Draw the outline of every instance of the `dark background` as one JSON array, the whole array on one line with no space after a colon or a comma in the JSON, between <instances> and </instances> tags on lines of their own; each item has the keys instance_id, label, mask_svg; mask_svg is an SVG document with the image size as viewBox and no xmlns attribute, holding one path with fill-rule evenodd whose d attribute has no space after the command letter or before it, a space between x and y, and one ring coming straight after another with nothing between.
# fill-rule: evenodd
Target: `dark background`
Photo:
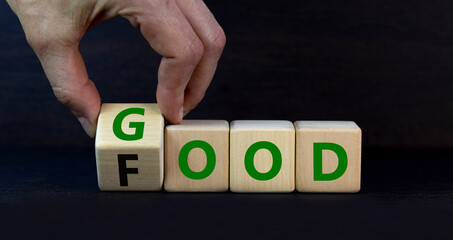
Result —
<instances>
[{"instance_id":1,"label":"dark background","mask_svg":"<svg viewBox=\"0 0 453 240\"><path fill-rule=\"evenodd\" d=\"M336 120L354 120L363 128L364 147L428 147L432 148L453 147L453 50L453 3L446 1L321 1L224 0L206 2L226 32L227 44L217 72L204 100L187 118L235 120L240 119ZM37 58L27 43L18 21L4 0L0 6L0 58L0 109L1 145L92 146L92 142L87 138L70 112L55 99ZM90 78L94 80L104 102L155 102L157 71L160 58L149 46L138 30L132 27L125 19L117 18L100 25L89 31L81 42L80 49L85 59Z\"/></svg>"},{"instance_id":2,"label":"dark background","mask_svg":"<svg viewBox=\"0 0 453 240\"><path fill-rule=\"evenodd\" d=\"M142 236L166 238L189 237L244 238L297 237L349 239L359 238L380 239L432 238L452 236L453 192L452 166L453 138L453 1L379 1L223 0L206 2L226 32L227 44L212 84L202 102L187 118L227 119L346 120L356 121L363 131L362 190L360 194L231 194L103 193L97 189L93 140L87 137L77 121L65 107L56 101L36 56L28 45L18 20L3 0L0 4L0 231L19 238L31 234L47 238L101 236L115 239ZM155 102L157 70L160 58L148 45L144 38L125 19L117 18L99 25L87 33L80 46L90 77L96 84L104 102L132 103L137 102Z\"/></svg>"}]
</instances>

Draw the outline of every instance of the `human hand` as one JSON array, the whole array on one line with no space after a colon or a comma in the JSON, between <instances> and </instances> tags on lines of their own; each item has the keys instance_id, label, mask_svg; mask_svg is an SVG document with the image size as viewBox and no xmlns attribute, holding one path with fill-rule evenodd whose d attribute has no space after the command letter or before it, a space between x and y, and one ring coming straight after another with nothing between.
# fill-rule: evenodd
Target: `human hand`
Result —
<instances>
[{"instance_id":1,"label":"human hand","mask_svg":"<svg viewBox=\"0 0 453 240\"><path fill-rule=\"evenodd\" d=\"M57 0L6 0L20 20L28 42L37 55L55 94L58 100L70 108L73 113L78 119L89 136L94 137L96 129L96 124L101 102L99 94L94 84L89 78L81 55L78 49L79 42L87 30L104 21L119 15L127 19L135 27L140 28L141 32L155 51L163 56L158 72L158 83L156 95L161 111L169 123L176 124L201 101L213 77L226 40L224 32L202 0Z\"/></svg>"}]
</instances>

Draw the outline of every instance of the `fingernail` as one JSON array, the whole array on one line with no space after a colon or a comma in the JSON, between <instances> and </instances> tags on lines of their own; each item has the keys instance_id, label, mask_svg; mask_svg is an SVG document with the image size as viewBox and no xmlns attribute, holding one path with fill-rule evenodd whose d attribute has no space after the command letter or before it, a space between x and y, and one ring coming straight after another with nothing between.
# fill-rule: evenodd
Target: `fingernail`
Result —
<instances>
[{"instance_id":1,"label":"fingernail","mask_svg":"<svg viewBox=\"0 0 453 240\"><path fill-rule=\"evenodd\" d=\"M185 108L181 107L179 113L178 122L180 123L182 121L184 114L184 109Z\"/></svg>"},{"instance_id":2,"label":"fingernail","mask_svg":"<svg viewBox=\"0 0 453 240\"><path fill-rule=\"evenodd\" d=\"M96 131L96 126L90 122L87 118L83 117L79 117L77 118L85 131L89 137L94 138Z\"/></svg>"},{"instance_id":3,"label":"fingernail","mask_svg":"<svg viewBox=\"0 0 453 240\"><path fill-rule=\"evenodd\" d=\"M185 110L183 116L185 117L190 111L191 110Z\"/></svg>"}]
</instances>

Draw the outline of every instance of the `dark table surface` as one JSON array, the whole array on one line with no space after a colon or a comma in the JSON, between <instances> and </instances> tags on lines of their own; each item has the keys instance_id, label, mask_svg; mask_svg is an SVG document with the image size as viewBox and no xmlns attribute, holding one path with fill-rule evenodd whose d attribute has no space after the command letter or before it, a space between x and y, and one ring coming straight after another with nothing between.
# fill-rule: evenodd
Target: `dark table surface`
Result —
<instances>
[{"instance_id":1,"label":"dark table surface","mask_svg":"<svg viewBox=\"0 0 453 240\"><path fill-rule=\"evenodd\" d=\"M453 235L452 221L453 207L453 182L451 167L453 150L421 150L363 149L362 190L357 194L309 194L305 193L277 194L192 193L142 192L100 192L97 187L95 156L93 148L55 147L11 147L0 151L0 231L3 239L36 237L49 239L101 237L114 239L197 238L222 239L244 238L255 239L290 239L296 237L300 239L364 239L437 239Z\"/></svg>"}]
</instances>

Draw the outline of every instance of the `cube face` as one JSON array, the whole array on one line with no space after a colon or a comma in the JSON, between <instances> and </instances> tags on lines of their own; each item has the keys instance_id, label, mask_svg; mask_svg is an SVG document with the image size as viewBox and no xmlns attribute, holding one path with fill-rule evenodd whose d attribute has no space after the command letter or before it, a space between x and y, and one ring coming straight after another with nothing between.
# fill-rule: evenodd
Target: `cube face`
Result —
<instances>
[{"instance_id":1,"label":"cube face","mask_svg":"<svg viewBox=\"0 0 453 240\"><path fill-rule=\"evenodd\" d=\"M166 191L175 192L219 192L228 190L229 183L228 179L229 159L229 125L227 121L221 120L183 120L180 125L170 125L165 128L165 179L164 186Z\"/></svg>"},{"instance_id":2,"label":"cube face","mask_svg":"<svg viewBox=\"0 0 453 240\"><path fill-rule=\"evenodd\" d=\"M295 132L293 124L290 121L244 120L242 121L233 121L230 126L230 189L234 192L292 192L295 187L295 161L294 157L295 151Z\"/></svg>"},{"instance_id":3,"label":"cube face","mask_svg":"<svg viewBox=\"0 0 453 240\"><path fill-rule=\"evenodd\" d=\"M354 122L342 121L298 121L294 123L296 131L296 189L301 192L357 192L360 190L361 168L361 130Z\"/></svg>"},{"instance_id":4,"label":"cube face","mask_svg":"<svg viewBox=\"0 0 453 240\"><path fill-rule=\"evenodd\" d=\"M96 141L96 158L99 188L104 191L157 191L161 190L163 182L163 152L164 120L158 107L157 104L103 104L98 121Z\"/></svg>"}]
</instances>

